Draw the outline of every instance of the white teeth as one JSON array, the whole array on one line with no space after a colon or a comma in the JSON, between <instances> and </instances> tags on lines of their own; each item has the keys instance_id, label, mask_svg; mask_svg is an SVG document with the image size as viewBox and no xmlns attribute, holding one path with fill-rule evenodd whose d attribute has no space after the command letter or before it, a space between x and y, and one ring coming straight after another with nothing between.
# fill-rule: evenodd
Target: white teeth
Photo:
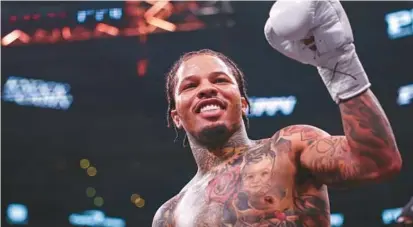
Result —
<instances>
[{"instance_id":1,"label":"white teeth","mask_svg":"<svg viewBox=\"0 0 413 227\"><path fill-rule=\"evenodd\" d=\"M207 105L203 107L200 109L200 112L210 111L213 110L220 109L220 106L216 105Z\"/></svg>"}]
</instances>

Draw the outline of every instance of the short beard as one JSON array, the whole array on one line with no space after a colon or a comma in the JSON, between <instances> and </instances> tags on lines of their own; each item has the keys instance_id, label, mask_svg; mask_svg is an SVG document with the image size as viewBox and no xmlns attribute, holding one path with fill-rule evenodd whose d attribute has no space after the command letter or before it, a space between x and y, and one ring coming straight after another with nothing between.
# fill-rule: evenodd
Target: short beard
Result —
<instances>
[{"instance_id":1,"label":"short beard","mask_svg":"<svg viewBox=\"0 0 413 227\"><path fill-rule=\"evenodd\" d=\"M212 127L207 127L202 130L196 137L196 138L200 144L212 150L215 149L219 148L225 145L228 141L232 134L228 128L224 124L220 124L220 125Z\"/></svg>"}]
</instances>

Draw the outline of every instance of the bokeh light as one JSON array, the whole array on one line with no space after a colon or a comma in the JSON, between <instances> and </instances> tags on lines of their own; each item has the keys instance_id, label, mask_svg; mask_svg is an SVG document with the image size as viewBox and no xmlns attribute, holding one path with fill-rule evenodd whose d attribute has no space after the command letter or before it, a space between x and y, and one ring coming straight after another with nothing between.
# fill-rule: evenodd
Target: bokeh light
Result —
<instances>
[{"instance_id":1,"label":"bokeh light","mask_svg":"<svg viewBox=\"0 0 413 227\"><path fill-rule=\"evenodd\" d=\"M80 167L83 169L87 169L90 165L90 163L88 159L81 159L80 162Z\"/></svg>"},{"instance_id":2,"label":"bokeh light","mask_svg":"<svg viewBox=\"0 0 413 227\"><path fill-rule=\"evenodd\" d=\"M95 188L91 187L88 187L86 190L86 195L89 197L94 197L96 194L96 192Z\"/></svg>"},{"instance_id":3,"label":"bokeh light","mask_svg":"<svg viewBox=\"0 0 413 227\"><path fill-rule=\"evenodd\" d=\"M92 167L87 168L87 174L90 176L95 176L97 173L97 169L96 168L92 166Z\"/></svg>"},{"instance_id":4,"label":"bokeh light","mask_svg":"<svg viewBox=\"0 0 413 227\"><path fill-rule=\"evenodd\" d=\"M135 203L136 200L140 198L140 195L138 194L132 194L131 197L131 202L134 203Z\"/></svg>"},{"instance_id":5,"label":"bokeh light","mask_svg":"<svg viewBox=\"0 0 413 227\"><path fill-rule=\"evenodd\" d=\"M136 194L132 194L130 199L132 200L130 201L138 207L141 208L145 205L145 201L140 195L135 193Z\"/></svg>"},{"instance_id":6,"label":"bokeh light","mask_svg":"<svg viewBox=\"0 0 413 227\"><path fill-rule=\"evenodd\" d=\"M102 197L98 196L94 198L94 202L95 206L101 207L101 205L102 207L104 203L104 199Z\"/></svg>"},{"instance_id":7,"label":"bokeh light","mask_svg":"<svg viewBox=\"0 0 413 227\"><path fill-rule=\"evenodd\" d=\"M143 198L140 198L136 199L134 203L135 203L136 206L140 208L144 207L145 203L145 200Z\"/></svg>"}]
</instances>

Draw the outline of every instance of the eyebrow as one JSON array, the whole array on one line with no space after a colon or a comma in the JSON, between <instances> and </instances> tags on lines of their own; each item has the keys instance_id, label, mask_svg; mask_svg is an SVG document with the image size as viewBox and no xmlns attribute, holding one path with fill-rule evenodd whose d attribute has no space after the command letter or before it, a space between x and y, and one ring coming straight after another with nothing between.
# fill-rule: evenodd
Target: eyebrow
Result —
<instances>
[{"instance_id":1,"label":"eyebrow","mask_svg":"<svg viewBox=\"0 0 413 227\"><path fill-rule=\"evenodd\" d=\"M222 71L213 71L215 72L211 72L209 75L209 76L216 77L220 75L223 75L229 77L229 75L226 75L228 74ZM191 75L186 77L181 81L183 82L189 80L193 79L191 78L198 76L196 75Z\"/></svg>"},{"instance_id":2,"label":"eyebrow","mask_svg":"<svg viewBox=\"0 0 413 227\"><path fill-rule=\"evenodd\" d=\"M211 73L210 72L210 76L215 76L215 77L220 75L224 75L228 77L230 76L226 73L222 71L215 71Z\"/></svg>"},{"instance_id":3,"label":"eyebrow","mask_svg":"<svg viewBox=\"0 0 413 227\"><path fill-rule=\"evenodd\" d=\"M176 87L179 91L179 89L182 85L185 82L191 80L198 75L196 75L195 73L195 75L191 75L186 77L183 79L182 80L180 84L177 83L177 87ZM209 74L209 76L216 77L222 75L226 76L226 77L230 78L230 76L226 73L222 71L214 71Z\"/></svg>"}]
</instances>

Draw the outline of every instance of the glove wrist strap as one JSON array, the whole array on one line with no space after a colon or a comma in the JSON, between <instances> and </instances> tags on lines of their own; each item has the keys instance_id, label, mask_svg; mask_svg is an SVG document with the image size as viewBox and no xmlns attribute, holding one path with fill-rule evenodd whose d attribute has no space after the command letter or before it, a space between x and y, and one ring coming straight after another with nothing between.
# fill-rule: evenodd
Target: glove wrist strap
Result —
<instances>
[{"instance_id":1,"label":"glove wrist strap","mask_svg":"<svg viewBox=\"0 0 413 227\"><path fill-rule=\"evenodd\" d=\"M367 90L371 85L362 65L357 55L353 44L349 44L348 46L344 47L345 53L329 59L325 67L317 67L318 71L332 98L337 104L341 102L340 101L352 98Z\"/></svg>"}]
</instances>

